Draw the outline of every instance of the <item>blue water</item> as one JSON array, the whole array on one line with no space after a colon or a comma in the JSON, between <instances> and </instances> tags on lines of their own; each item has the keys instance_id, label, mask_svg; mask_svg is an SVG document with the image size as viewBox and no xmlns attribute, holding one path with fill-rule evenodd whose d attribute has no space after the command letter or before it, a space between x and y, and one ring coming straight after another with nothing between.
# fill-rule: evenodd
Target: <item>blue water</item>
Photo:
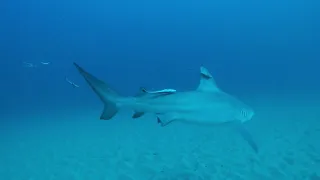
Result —
<instances>
[{"instance_id":1,"label":"blue water","mask_svg":"<svg viewBox=\"0 0 320 180\"><path fill-rule=\"evenodd\" d=\"M157 174L169 179L227 179L229 174L231 179L320 179L320 146L316 140L319 134L319 117L320 35L320 1L289 0L247 1L234 0L222 1L171 1L167 0L157 1L112 1L36 0L30 1L14 0L0 2L0 75L1 79L0 98L0 141L0 177L7 179L158 179ZM102 146L103 142L113 140L103 139L113 135L107 131L118 128L119 142L130 150L130 145L124 143L135 129L142 132L142 139L150 134L143 126L149 126L156 129L155 139L162 134L152 116L147 117L144 125L135 124L126 131L120 127L132 125L130 112L123 112L123 120L99 121L102 104L73 66L74 61L107 82L121 95L135 95L141 86L154 90L169 88L180 90L191 90L197 88L199 81L199 67L204 66L209 69L221 89L246 101L262 114L250 126L264 154L249 156L259 162L254 168L246 171L245 175L231 176L232 172L227 171L212 161L213 166L219 166L220 170L208 168L202 171L182 175L187 168L176 165L174 172L143 169L136 170L132 167L123 174L104 170L111 166L117 170L116 163L100 164L89 158L87 146L99 137L99 141L91 145L99 149L91 153L100 158L105 155L98 153L118 148L112 143ZM285 159L286 167L281 162L271 168L265 160L283 153L296 161L293 166L290 160ZM187 131L176 139L185 147L191 132L197 135L196 131ZM173 145L172 149L176 154L168 152L166 157L177 156L182 149ZM297 127L306 127L298 137L290 136L299 130L293 128L295 122ZM287 153L286 138L292 139L290 147L298 147ZM66 77L81 87L75 88L65 81ZM65 138L74 142L75 146L63 144ZM24 62L32 63L38 67L25 67ZM308 135L308 141L302 139L303 145L296 140ZM227 160L222 160L225 166L234 169ZM283 143L271 139L282 136ZM135 156L124 150L123 153L130 158ZM270 128L265 128L269 121L273 122ZM51 62L45 66L40 62ZM159 143L148 139L148 143ZM147 171L149 175L139 176ZM305 150L299 156L300 149ZM90 168L97 170L88 172Z\"/></svg>"}]
</instances>

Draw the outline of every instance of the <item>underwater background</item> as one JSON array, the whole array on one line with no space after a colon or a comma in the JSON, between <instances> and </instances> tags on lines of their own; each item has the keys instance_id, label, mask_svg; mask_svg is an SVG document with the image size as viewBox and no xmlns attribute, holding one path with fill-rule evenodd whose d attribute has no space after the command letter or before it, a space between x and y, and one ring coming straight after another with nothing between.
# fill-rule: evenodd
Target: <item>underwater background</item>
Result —
<instances>
[{"instance_id":1,"label":"underwater background","mask_svg":"<svg viewBox=\"0 0 320 180\"><path fill-rule=\"evenodd\" d=\"M0 80L0 179L6 180L83 179L94 180L197 179L214 180L219 179L296 180L305 179L320 180L320 70L320 1L310 0L283 0L253 1L249 0L205 1L188 0L184 1L160 0L153 1L137 0L102 1L74 0L6 0L0 2ZM132 111L124 110L111 121L98 120L104 106L72 65L74 61L107 83L120 94L127 96L135 95L141 86L153 90L172 88L179 91L192 90L198 86L200 66L206 67L212 74L220 88L244 101L256 111L256 116L247 124L261 151L256 155L238 135L227 128L201 127L180 124L164 127L158 125L153 114L132 121ZM66 78L79 86L78 89L67 82Z\"/></svg>"}]
</instances>

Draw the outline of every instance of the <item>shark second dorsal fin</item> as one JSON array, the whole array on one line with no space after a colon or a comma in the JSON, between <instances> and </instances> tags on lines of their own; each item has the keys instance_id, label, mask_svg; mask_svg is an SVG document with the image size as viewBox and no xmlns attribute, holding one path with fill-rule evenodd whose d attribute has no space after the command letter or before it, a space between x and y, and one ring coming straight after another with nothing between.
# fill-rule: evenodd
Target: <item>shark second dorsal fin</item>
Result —
<instances>
[{"instance_id":1,"label":"shark second dorsal fin","mask_svg":"<svg viewBox=\"0 0 320 180\"><path fill-rule=\"evenodd\" d=\"M138 92L135 96L136 97L142 97L148 95L148 94L147 90L143 87L140 87L139 91Z\"/></svg>"},{"instance_id":2,"label":"shark second dorsal fin","mask_svg":"<svg viewBox=\"0 0 320 180\"><path fill-rule=\"evenodd\" d=\"M220 91L220 89L218 88L214 79L207 69L203 67L200 67L200 81L199 85L197 89L199 91L209 91L213 92Z\"/></svg>"}]
</instances>

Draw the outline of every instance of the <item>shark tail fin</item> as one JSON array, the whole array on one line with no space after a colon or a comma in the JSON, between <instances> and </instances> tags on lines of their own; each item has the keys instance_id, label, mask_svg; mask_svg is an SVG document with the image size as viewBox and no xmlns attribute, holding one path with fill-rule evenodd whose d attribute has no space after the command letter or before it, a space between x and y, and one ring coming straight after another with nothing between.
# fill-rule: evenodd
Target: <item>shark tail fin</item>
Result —
<instances>
[{"instance_id":1,"label":"shark tail fin","mask_svg":"<svg viewBox=\"0 0 320 180\"><path fill-rule=\"evenodd\" d=\"M79 72L81 74L92 89L99 97L104 104L104 109L100 117L101 120L108 120L115 116L116 115L118 111L118 107L117 106L116 101L120 96L114 91L104 82L100 80L84 70L83 68L78 65L79 64L74 63L75 66Z\"/></svg>"}]
</instances>

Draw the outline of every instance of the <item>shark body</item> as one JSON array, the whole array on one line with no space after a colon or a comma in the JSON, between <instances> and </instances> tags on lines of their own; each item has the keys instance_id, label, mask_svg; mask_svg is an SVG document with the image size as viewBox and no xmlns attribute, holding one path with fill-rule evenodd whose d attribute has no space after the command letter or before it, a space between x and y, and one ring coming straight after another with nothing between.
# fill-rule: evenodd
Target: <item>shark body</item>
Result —
<instances>
[{"instance_id":1,"label":"shark body","mask_svg":"<svg viewBox=\"0 0 320 180\"><path fill-rule=\"evenodd\" d=\"M257 153L259 149L250 134L243 126L244 122L251 120L254 115L253 109L236 98L222 91L216 84L215 80L206 68L202 67L200 69L200 82L196 90L192 91L179 92L173 91L157 91L151 93L143 88L137 96L131 97L124 97L119 95L114 91L104 82L93 76L78 65L74 63L75 66L96 94L97 94L104 104L104 109L100 117L103 120L108 120L112 119L121 107L128 107L134 110L133 118L138 118L142 116L146 113L154 113L157 117L158 122L162 126L166 126L171 123L177 121L205 125L233 124L239 131L242 136Z\"/></svg>"}]
</instances>

